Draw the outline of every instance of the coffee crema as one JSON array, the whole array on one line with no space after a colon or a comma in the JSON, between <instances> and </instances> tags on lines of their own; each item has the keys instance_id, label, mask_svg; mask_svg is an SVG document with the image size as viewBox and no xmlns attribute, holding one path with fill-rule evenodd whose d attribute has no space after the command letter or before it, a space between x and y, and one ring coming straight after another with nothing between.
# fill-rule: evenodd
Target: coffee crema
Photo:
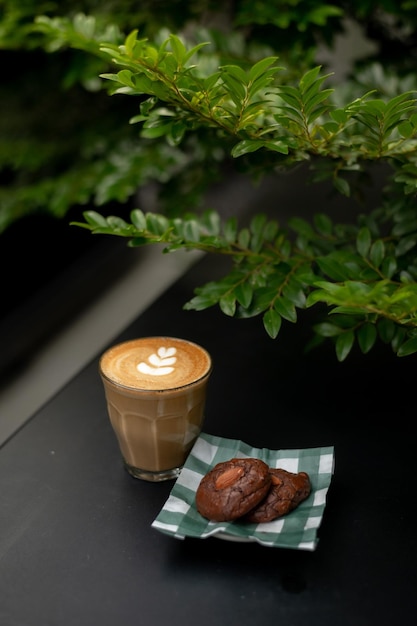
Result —
<instances>
[{"instance_id":1,"label":"coffee crema","mask_svg":"<svg viewBox=\"0 0 417 626\"><path fill-rule=\"evenodd\" d=\"M207 351L200 346L190 341L172 337L157 336L134 339L114 346L103 355L100 361L100 369L104 376L115 383L132 389L155 390L175 389L194 383L207 375L211 370L211 358Z\"/></svg>"}]
</instances>

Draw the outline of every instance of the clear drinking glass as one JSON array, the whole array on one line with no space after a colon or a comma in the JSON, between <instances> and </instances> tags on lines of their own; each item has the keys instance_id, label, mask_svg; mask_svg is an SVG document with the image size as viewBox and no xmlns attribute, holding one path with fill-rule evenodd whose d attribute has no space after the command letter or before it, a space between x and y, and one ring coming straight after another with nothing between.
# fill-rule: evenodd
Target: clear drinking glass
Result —
<instances>
[{"instance_id":1,"label":"clear drinking glass","mask_svg":"<svg viewBox=\"0 0 417 626\"><path fill-rule=\"evenodd\" d=\"M212 360L207 350L195 343L184 339L162 336L138 338L111 346L100 358L99 371L104 387L109 417L116 436L126 469L132 476L150 481L158 481L176 478L180 471L192 446L201 431L204 420L207 384L212 370Z\"/></svg>"}]
</instances>

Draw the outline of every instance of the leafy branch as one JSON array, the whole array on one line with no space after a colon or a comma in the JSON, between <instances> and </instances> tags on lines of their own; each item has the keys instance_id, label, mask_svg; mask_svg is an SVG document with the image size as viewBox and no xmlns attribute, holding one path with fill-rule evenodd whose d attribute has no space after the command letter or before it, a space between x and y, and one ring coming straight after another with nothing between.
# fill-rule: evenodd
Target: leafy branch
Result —
<instances>
[{"instance_id":1,"label":"leafy branch","mask_svg":"<svg viewBox=\"0 0 417 626\"><path fill-rule=\"evenodd\" d=\"M247 227L239 229L235 217L223 222L216 211L207 211L201 216L170 219L162 215L134 209L129 222L114 216L106 218L94 211L84 212L85 222L74 223L96 234L114 235L129 238L129 245L164 244L166 253L182 248L227 255L232 259L232 268L224 278L197 288L194 297L185 305L186 309L200 310L217 305L227 315L242 318L261 316L267 333L273 338L277 338L283 319L294 324L297 320L297 311L321 303L329 307L329 320L313 326L318 339L331 338L335 343L337 358L342 361L347 357L356 339L361 350L366 354L373 346L378 337L390 345L399 357L417 352L417 265L412 264L404 271L405 241L417 243L417 227L406 239L394 234L399 224L394 225L391 237L381 237L372 220L362 217L356 227L348 229L340 225L333 225L329 217L323 214L315 215L314 226L298 218L289 222L296 236L290 236L278 223L261 214L255 216ZM332 239L332 251L327 250Z\"/></svg>"},{"instance_id":2,"label":"leafy branch","mask_svg":"<svg viewBox=\"0 0 417 626\"><path fill-rule=\"evenodd\" d=\"M179 143L186 132L195 129L196 125L211 126L218 131L234 135L236 142L230 152L235 158L260 149L278 152L282 157L280 163L287 166L316 156L331 159L335 164L332 174L336 179L343 169L360 168L363 160L388 160L396 169L404 164L416 174L417 136L417 116L416 101L411 91L399 95L386 102L366 94L337 108L331 100L334 89L322 89L323 84L329 75L321 75L319 66L311 69L302 76L297 85L281 84L276 76L285 69L274 65L276 58L263 58L247 70L235 65L224 65L208 76L201 76L198 64L190 65L190 61L205 44L201 44L188 50L177 36L172 35L158 48L144 40L138 40L134 31L122 46L101 46L101 52L109 55L109 60L124 68L116 74L103 74L112 84L112 92L140 96L150 96L141 105L141 113L130 121L143 123L142 135L149 138L164 135L172 142ZM411 176L407 176L407 191L410 192ZM169 107L161 109L160 102ZM342 189L348 192L346 185ZM342 185L337 185L340 192Z\"/></svg>"},{"instance_id":3,"label":"leafy branch","mask_svg":"<svg viewBox=\"0 0 417 626\"><path fill-rule=\"evenodd\" d=\"M390 172L382 206L348 224L336 224L322 212L306 220L294 217L288 221L288 231L262 214L255 216L246 227L239 227L236 216L225 221L214 211L188 216L189 205L183 200L182 218L133 210L129 221L113 216L106 218L94 211L84 212L85 222L75 224L96 233L126 237L131 245L163 244L167 253L183 248L228 256L232 269L221 279L199 287L185 308L199 310L216 305L227 315L240 318L260 316L271 339L278 336L283 322L296 323L299 311L319 304L328 311L324 320L312 326L315 334L312 344L328 339L334 342L337 358L343 362L356 343L364 354L372 348L378 338L389 345L399 357L417 352L417 221L414 201L417 188L417 106L413 87L390 96L372 87L357 95L336 86L325 87L330 76L317 64L295 78L294 69L277 65L279 57L275 54L226 62L207 40L188 46L184 38L175 34L152 41L135 30L120 40L120 34L103 39L90 22L84 25L82 16L70 24L43 18L37 23L52 45L68 45L96 56L111 70L100 74L111 95L136 97L139 111L129 121L139 126L143 146L170 147L179 158L187 154L186 167L198 151L190 149L191 141L210 156L216 148L241 163L251 174L293 168L296 164L307 162L316 180L330 180L337 191L347 197L355 191L351 184L374 163L387 165Z\"/></svg>"},{"instance_id":4,"label":"leafy branch","mask_svg":"<svg viewBox=\"0 0 417 626\"><path fill-rule=\"evenodd\" d=\"M171 146L179 146L187 133L195 133L198 128L212 129L223 142L227 136L231 142L230 153L235 158L260 150L274 154L270 167L289 168L300 162L309 161L313 170L316 166L315 157L328 161L329 167L321 170L321 176L330 179L338 191L347 196L352 194L346 173L362 170L366 161L387 161L395 172L397 181L404 186L405 194L417 190L417 113L415 92L409 90L390 99L376 98L374 92L370 91L342 105L336 105L340 98L337 88L323 88L330 74L322 75L320 66L314 67L303 74L296 84L284 82L289 70L275 64L279 57L269 56L252 63L215 65L217 57L210 50L210 42L206 41L187 48L181 37L172 33L159 44L140 37L137 30L132 31L121 44L114 32L107 41L101 40L87 16L79 16L72 24L44 17L37 19L38 27L49 36L53 45L67 44L97 55L108 64L120 68L116 73L105 72L100 76L108 82L110 94L138 96L140 112L129 120L133 124L141 124L141 136L150 140L165 138Z\"/></svg>"}]
</instances>

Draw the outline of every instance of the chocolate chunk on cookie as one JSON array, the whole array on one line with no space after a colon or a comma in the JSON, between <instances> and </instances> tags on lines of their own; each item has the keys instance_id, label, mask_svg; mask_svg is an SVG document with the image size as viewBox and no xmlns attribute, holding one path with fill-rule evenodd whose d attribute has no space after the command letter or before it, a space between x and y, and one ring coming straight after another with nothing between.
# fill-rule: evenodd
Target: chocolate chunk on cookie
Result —
<instances>
[{"instance_id":1,"label":"chocolate chunk on cookie","mask_svg":"<svg viewBox=\"0 0 417 626\"><path fill-rule=\"evenodd\" d=\"M259 459L253 458L233 458L228 461L219 463L212 468L202 479L196 491L196 506L199 513L206 518L213 521L231 521L241 517L256 506L266 495L270 488L272 479L268 465Z\"/></svg>"},{"instance_id":2,"label":"chocolate chunk on cookie","mask_svg":"<svg viewBox=\"0 0 417 626\"><path fill-rule=\"evenodd\" d=\"M294 473L289 472L283 469L279 469L270 468L271 482L271 486L265 498L248 513L243 519L248 522L261 523L271 521L285 515L294 509L304 500L308 497L311 491L311 484L308 474L304 472Z\"/></svg>"}]
</instances>

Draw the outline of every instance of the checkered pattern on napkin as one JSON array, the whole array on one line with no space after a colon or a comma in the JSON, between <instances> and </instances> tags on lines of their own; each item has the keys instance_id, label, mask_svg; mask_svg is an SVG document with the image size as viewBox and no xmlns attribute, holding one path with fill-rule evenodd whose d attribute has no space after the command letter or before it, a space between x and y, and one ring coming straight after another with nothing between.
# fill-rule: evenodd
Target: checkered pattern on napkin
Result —
<instances>
[{"instance_id":1,"label":"checkered pattern on napkin","mask_svg":"<svg viewBox=\"0 0 417 626\"><path fill-rule=\"evenodd\" d=\"M317 532L322 520L327 494L334 468L334 447L326 447L306 449L274 450L253 448L241 441L212 436L203 432L196 442L164 506L152 524L155 529L180 539L187 537L204 538L216 535L220 538L238 541L255 541L265 546L309 550L315 550L318 541ZM256 524L236 521L232 522L210 522L198 513L195 504L195 494L202 477L217 463L227 461L234 457L253 457L261 459L271 467L284 469L291 472L305 471L309 474L312 487L310 496L290 513L271 522Z\"/></svg>"}]
</instances>

